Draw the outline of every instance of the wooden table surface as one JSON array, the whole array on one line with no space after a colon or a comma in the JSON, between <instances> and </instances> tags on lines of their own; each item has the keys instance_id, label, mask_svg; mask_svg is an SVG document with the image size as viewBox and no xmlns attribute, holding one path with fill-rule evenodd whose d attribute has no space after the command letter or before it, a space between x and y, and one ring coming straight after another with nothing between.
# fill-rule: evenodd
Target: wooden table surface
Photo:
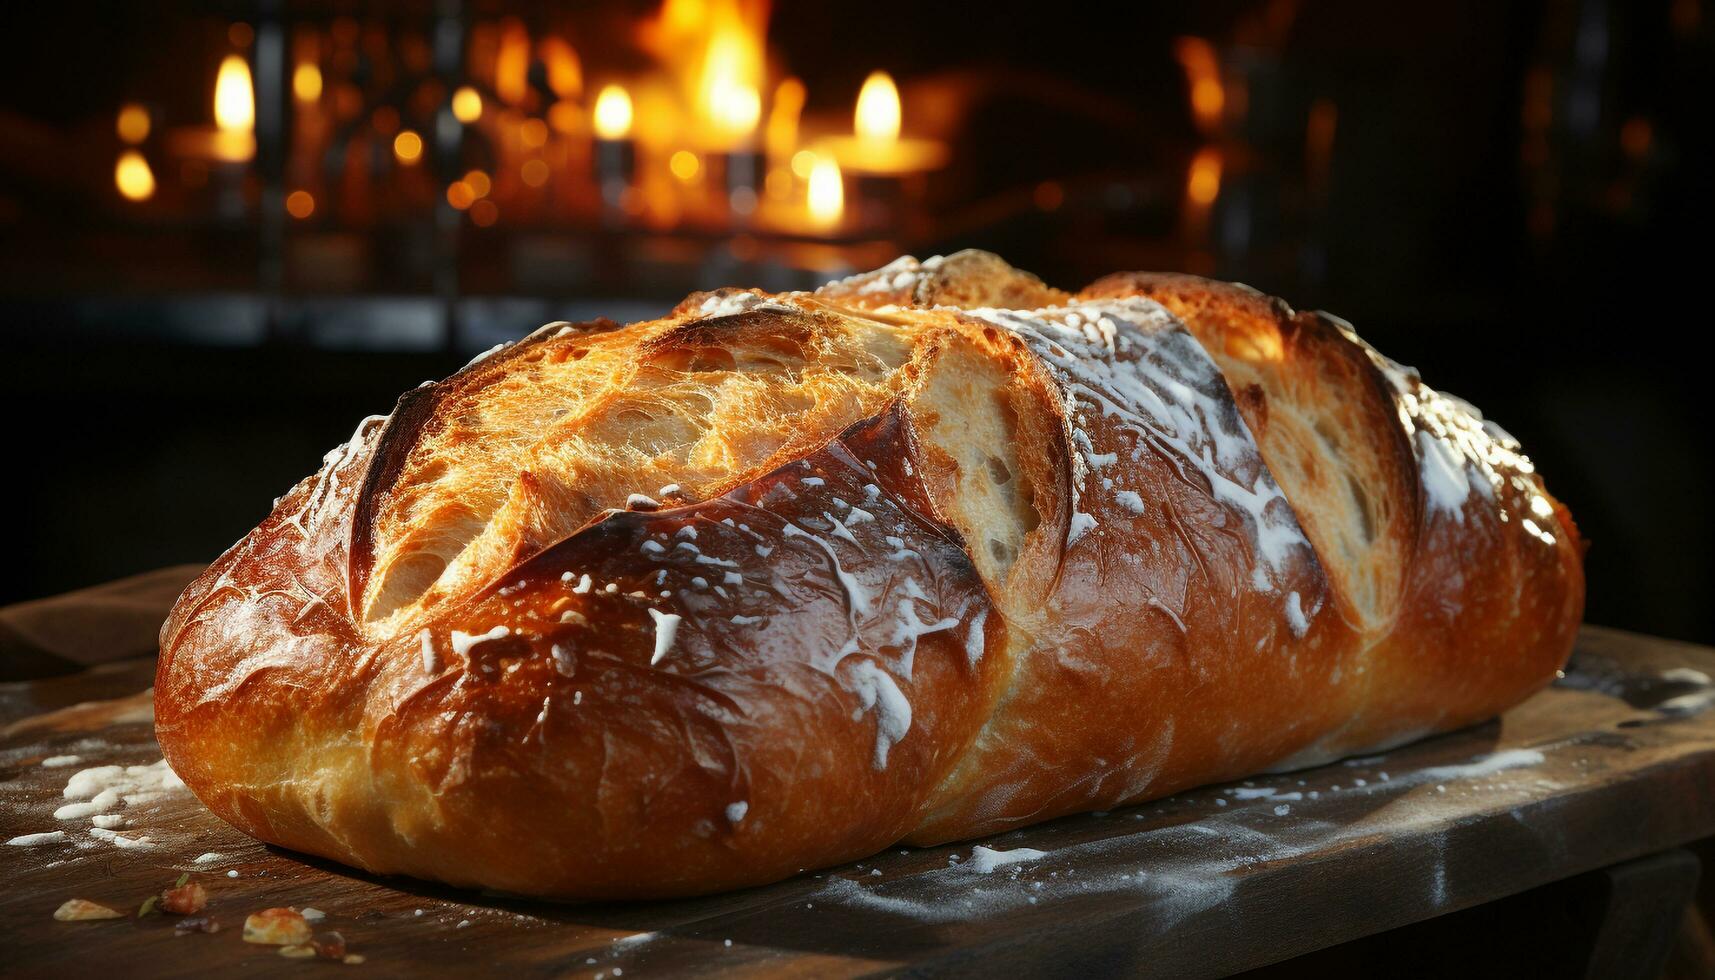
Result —
<instances>
[{"instance_id":1,"label":"wooden table surface","mask_svg":"<svg viewBox=\"0 0 1715 980\"><path fill-rule=\"evenodd\" d=\"M1127 810L1069 818L978 842L923 849L894 849L868 861L738 893L675 902L575 906L473 894L411 880L375 878L256 843L221 823L183 791L120 808L129 847L92 833L89 818L55 820L69 777L86 766L158 762L147 705L152 662L128 661L57 679L0 685L0 840L63 829L64 841L0 847L0 962L6 975L56 977L111 970L124 977L177 976L216 970L292 977L310 969L422 974L504 970L509 976L637 977L754 971L775 976L837 976L892 972L983 975L1127 970L1161 975L1208 976L1246 969L1483 902L1715 833L1715 650L1592 627L1584 629L1568 677L1496 721L1373 757L1203 789ZM365 963L350 966L288 958L240 939L244 916L272 905L320 909ZM185 872L206 885L221 932L175 936L173 916L58 923L51 915L65 899L80 897L129 910Z\"/></svg>"}]
</instances>

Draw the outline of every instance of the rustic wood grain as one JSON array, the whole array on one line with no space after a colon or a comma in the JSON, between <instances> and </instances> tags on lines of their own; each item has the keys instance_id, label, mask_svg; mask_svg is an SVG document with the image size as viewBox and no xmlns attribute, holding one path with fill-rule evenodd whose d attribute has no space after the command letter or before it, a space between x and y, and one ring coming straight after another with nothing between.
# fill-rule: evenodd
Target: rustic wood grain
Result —
<instances>
[{"instance_id":1,"label":"rustic wood grain","mask_svg":"<svg viewBox=\"0 0 1715 980\"><path fill-rule=\"evenodd\" d=\"M845 976L892 972L974 975L1129 971L1209 977L1266 964L1715 834L1715 650L1587 627L1567 678L1494 722L1370 758L1200 790L1129 810L1065 819L979 842L1002 852L1029 847L1046 853L983 873L973 869L973 844L889 851L869 861L730 895L649 904L569 906L466 893L412 880L375 878L258 844L218 822L187 794L125 808L123 835L150 838L148 848L126 849L89 837L89 819L55 821L67 778L87 765L154 763L160 758L147 721L136 721L136 696L151 680L148 661L112 665L69 678L0 687L0 838L63 829L70 842L26 847L0 845L0 912L8 976L65 976L112 969L129 978L240 970L255 976L297 976L308 970L378 971L385 975L503 971L512 976L632 977L750 972L779 976ZM239 938L245 914L276 905L319 908L366 963L349 966L287 959ZM173 916L58 923L51 915L64 899L80 897L131 910L185 871L208 887L221 933L175 936ZM75 765L47 768L44 758L79 755Z\"/></svg>"}]
</instances>

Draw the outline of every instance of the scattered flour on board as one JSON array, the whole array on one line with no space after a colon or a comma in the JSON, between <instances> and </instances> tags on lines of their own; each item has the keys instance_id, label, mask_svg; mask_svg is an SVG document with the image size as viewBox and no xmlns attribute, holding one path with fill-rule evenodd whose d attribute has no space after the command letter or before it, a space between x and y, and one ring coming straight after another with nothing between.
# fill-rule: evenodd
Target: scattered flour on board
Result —
<instances>
[{"instance_id":1,"label":"scattered flour on board","mask_svg":"<svg viewBox=\"0 0 1715 980\"><path fill-rule=\"evenodd\" d=\"M62 791L62 797L68 801L54 811L54 818L61 821L89 820L88 838L124 849L147 848L154 846L148 836L130 836L116 831L130 823L130 818L120 811L176 796L188 795L188 788L163 760L150 765L109 765L83 769L71 775ZM16 846L32 846L74 840L64 830L14 836L7 843ZM62 756L43 761L58 768L60 759L78 760L77 756ZM92 846L85 839L80 846Z\"/></svg>"}]
</instances>

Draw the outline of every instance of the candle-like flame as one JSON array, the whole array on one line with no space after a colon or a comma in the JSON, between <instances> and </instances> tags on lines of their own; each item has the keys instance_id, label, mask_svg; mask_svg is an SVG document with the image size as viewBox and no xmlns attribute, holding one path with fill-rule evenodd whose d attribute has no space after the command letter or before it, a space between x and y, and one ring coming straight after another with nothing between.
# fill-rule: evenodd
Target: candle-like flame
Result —
<instances>
[{"instance_id":1,"label":"candle-like flame","mask_svg":"<svg viewBox=\"0 0 1715 980\"><path fill-rule=\"evenodd\" d=\"M1218 63L1212 46L1201 38L1185 37L1177 40L1174 47L1175 55L1185 72L1189 86L1192 115L1198 127L1206 133L1213 133L1220 122L1226 101L1226 94L1221 82Z\"/></svg>"},{"instance_id":2,"label":"candle-like flame","mask_svg":"<svg viewBox=\"0 0 1715 980\"><path fill-rule=\"evenodd\" d=\"M764 143L770 166L778 166L788 160L797 148L800 119L807 93L804 84L796 78L787 78L776 87L765 131Z\"/></svg>"},{"instance_id":3,"label":"candle-like flame","mask_svg":"<svg viewBox=\"0 0 1715 980\"><path fill-rule=\"evenodd\" d=\"M581 64L576 52L568 42L558 36L548 36L538 44L539 57L546 66L547 81L550 88L560 99L575 99L583 94L583 76Z\"/></svg>"},{"instance_id":4,"label":"candle-like flame","mask_svg":"<svg viewBox=\"0 0 1715 980\"><path fill-rule=\"evenodd\" d=\"M127 143L134 144L140 143L147 138L151 128L151 120L147 109L140 105L133 103L121 106L116 122L116 130L121 140Z\"/></svg>"},{"instance_id":5,"label":"candle-like flame","mask_svg":"<svg viewBox=\"0 0 1715 980\"><path fill-rule=\"evenodd\" d=\"M605 140L617 140L625 138L629 133L633 118L632 100L626 89L618 84L609 84L602 89L598 95L594 111L594 127L598 137Z\"/></svg>"},{"instance_id":6,"label":"candle-like flame","mask_svg":"<svg viewBox=\"0 0 1715 980\"><path fill-rule=\"evenodd\" d=\"M855 111L855 133L865 141L892 142L898 139L901 128L901 104L896 84L886 72L877 71L870 74L861 88Z\"/></svg>"},{"instance_id":7,"label":"candle-like flame","mask_svg":"<svg viewBox=\"0 0 1715 980\"><path fill-rule=\"evenodd\" d=\"M814 165L809 178L807 204L810 217L815 224L824 228L837 224L842 216L844 205L844 193L842 173L838 164L832 157L822 156Z\"/></svg>"},{"instance_id":8,"label":"candle-like flame","mask_svg":"<svg viewBox=\"0 0 1715 980\"><path fill-rule=\"evenodd\" d=\"M711 126L720 142L727 143L745 139L755 131L761 115L761 101L756 81L760 73L760 53L739 24L722 22L709 39L699 86L699 104L705 119Z\"/></svg>"},{"instance_id":9,"label":"candle-like flame","mask_svg":"<svg viewBox=\"0 0 1715 980\"><path fill-rule=\"evenodd\" d=\"M494 73L494 91L501 101L513 105L522 104L528 93L528 75L531 51L528 33L520 20L515 17L508 17L502 20L499 49L496 55Z\"/></svg>"},{"instance_id":10,"label":"candle-like flame","mask_svg":"<svg viewBox=\"0 0 1715 980\"><path fill-rule=\"evenodd\" d=\"M115 184L120 194L128 200L138 202L144 201L153 196L157 185L151 169L141 153L133 149L128 149L121 153L117 161L114 174Z\"/></svg>"},{"instance_id":11,"label":"candle-like flame","mask_svg":"<svg viewBox=\"0 0 1715 980\"><path fill-rule=\"evenodd\" d=\"M1191 202L1202 207L1207 207L1215 201L1219 193L1222 173L1222 158L1219 150L1213 147L1204 147L1194 156L1188 169L1187 184L1187 195Z\"/></svg>"},{"instance_id":12,"label":"candle-like flame","mask_svg":"<svg viewBox=\"0 0 1715 980\"><path fill-rule=\"evenodd\" d=\"M255 101L250 69L246 61L238 55L229 55L221 62L217 76L214 99L214 112L217 125L222 131L247 133L253 129L255 120Z\"/></svg>"}]
</instances>

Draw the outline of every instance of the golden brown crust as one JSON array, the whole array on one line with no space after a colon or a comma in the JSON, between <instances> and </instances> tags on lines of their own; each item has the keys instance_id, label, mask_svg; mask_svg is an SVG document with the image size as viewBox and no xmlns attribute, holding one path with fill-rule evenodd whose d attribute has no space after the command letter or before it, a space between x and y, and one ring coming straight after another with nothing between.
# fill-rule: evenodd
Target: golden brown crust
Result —
<instances>
[{"instance_id":1,"label":"golden brown crust","mask_svg":"<svg viewBox=\"0 0 1715 980\"><path fill-rule=\"evenodd\" d=\"M1545 684L1568 653L1584 596L1577 530L1508 437L1369 348L1344 324L1232 286L1179 276L1121 274L1072 296L979 252L920 263L907 259L802 296L727 290L692 296L664 320L624 327L553 325L403 398L389 419L372 419L186 591L162 632L156 727L170 764L215 812L255 837L368 868L523 893L584 899L721 891L863 856L898 840L941 841L1162 795L1191 785L1354 752L1483 719Z\"/></svg>"}]
</instances>

